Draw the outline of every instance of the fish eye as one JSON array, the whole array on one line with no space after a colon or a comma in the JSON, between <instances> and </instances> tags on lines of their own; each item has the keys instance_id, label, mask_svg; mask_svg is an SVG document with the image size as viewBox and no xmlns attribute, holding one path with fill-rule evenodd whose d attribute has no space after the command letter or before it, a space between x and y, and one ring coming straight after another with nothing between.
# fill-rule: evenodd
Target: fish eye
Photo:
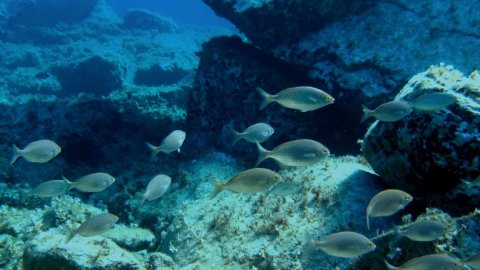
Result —
<instances>
[{"instance_id":1,"label":"fish eye","mask_svg":"<svg viewBox=\"0 0 480 270\"><path fill-rule=\"evenodd\" d=\"M413 199L414 198L410 195L406 195L406 199L409 201Z\"/></svg>"},{"instance_id":2,"label":"fish eye","mask_svg":"<svg viewBox=\"0 0 480 270\"><path fill-rule=\"evenodd\" d=\"M369 243L368 246L373 249L374 247L375 249L375 245L373 243Z\"/></svg>"},{"instance_id":3,"label":"fish eye","mask_svg":"<svg viewBox=\"0 0 480 270\"><path fill-rule=\"evenodd\" d=\"M328 154L328 150L324 149L323 152L325 155Z\"/></svg>"}]
</instances>

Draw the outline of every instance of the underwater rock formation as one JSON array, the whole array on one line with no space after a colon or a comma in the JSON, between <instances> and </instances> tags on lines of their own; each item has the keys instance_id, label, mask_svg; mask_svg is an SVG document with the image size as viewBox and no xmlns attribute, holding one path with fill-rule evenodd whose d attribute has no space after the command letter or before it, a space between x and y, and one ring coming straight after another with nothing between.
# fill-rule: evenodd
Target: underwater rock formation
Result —
<instances>
[{"instance_id":1,"label":"underwater rock formation","mask_svg":"<svg viewBox=\"0 0 480 270\"><path fill-rule=\"evenodd\" d=\"M353 262L330 257L318 250L306 257L302 256L306 243L306 233L317 239L328 234L342 230L351 230L366 234L365 209L371 196L382 189L379 178L367 172L369 168L355 157L328 158L324 161L308 167L296 169L287 169L279 171L285 181L301 184L302 189L289 195L264 192L258 194L238 193L223 191L213 199L209 199L215 185L208 183L214 170L216 179L225 182L239 170L235 166L219 156L208 155L183 168L196 173L186 175L188 186L178 191L176 195L189 199L181 204L174 215L162 215L158 219L156 227L160 232L160 251L172 256L179 265L185 265L197 262L205 269L245 269L253 267L260 269L329 269L332 264L338 265L340 270ZM172 212L168 208L173 194L167 194L169 200L160 200L157 207L151 207L145 212L157 219L156 213ZM375 220L375 229L386 229L392 218L389 222ZM192 196L188 190L196 190Z\"/></svg>"},{"instance_id":2,"label":"underwater rock formation","mask_svg":"<svg viewBox=\"0 0 480 270\"><path fill-rule=\"evenodd\" d=\"M281 0L272 1L270 0L240 0L234 1L212 0L204 0L216 13L228 19L240 29L254 44L258 44L263 48L271 48L279 45L279 41L284 44L296 42L308 33L315 31L334 21L339 20L349 15L362 11L370 5L368 2L356 0L342 0L338 1L326 0L315 1L303 0L299 1Z\"/></svg>"},{"instance_id":3,"label":"underwater rock formation","mask_svg":"<svg viewBox=\"0 0 480 270\"><path fill-rule=\"evenodd\" d=\"M97 0L90 0L74 2L51 0L37 0L33 1L27 0L4 0L0 6L0 12L3 16L0 20L6 20L6 24L10 27L22 26L33 27L51 26L62 23L76 23L90 16L91 13L99 1ZM48 17L44 15L48 13Z\"/></svg>"},{"instance_id":4,"label":"underwater rock formation","mask_svg":"<svg viewBox=\"0 0 480 270\"><path fill-rule=\"evenodd\" d=\"M78 228L88 217L105 211L84 203L80 199L65 195L50 199L50 203L42 199L29 198L26 203L16 202L0 196L0 220L0 268L5 269L75 269L79 270L90 269L179 269L172 258L162 252L150 252L156 243L154 234L146 229L118 224L104 234L90 237L77 236L69 242L65 243L67 232L73 228ZM18 190L4 188L1 193L18 193Z\"/></svg>"},{"instance_id":5,"label":"underwater rock formation","mask_svg":"<svg viewBox=\"0 0 480 270\"><path fill-rule=\"evenodd\" d=\"M23 269L34 270L67 269L81 270L94 269L142 269L142 265L134 255L116 245L113 241L103 237L77 238L65 244L65 236L61 234L56 230L50 230L39 234L29 241L23 256Z\"/></svg>"},{"instance_id":6,"label":"underwater rock formation","mask_svg":"<svg viewBox=\"0 0 480 270\"><path fill-rule=\"evenodd\" d=\"M459 217L452 217L438 209L426 209L425 213L417 217L416 221L425 220L434 220L440 222L445 225L445 235L438 239L433 241L423 242L413 241L405 237L401 238L396 234L395 230L388 230L372 238L377 247L376 252L369 253L359 258L350 266L345 270L369 269L367 270L385 270L384 262L385 259L394 265L400 265L408 260L429 254L439 253L444 254L448 254L460 259L465 259L476 254L480 247L478 236L480 232L480 211L476 211ZM412 223L411 215L404 215L402 226L407 226Z\"/></svg>"},{"instance_id":7,"label":"underwater rock formation","mask_svg":"<svg viewBox=\"0 0 480 270\"><path fill-rule=\"evenodd\" d=\"M56 66L51 69L52 73L56 76L61 86L61 93L55 93L59 96L77 95L80 93L90 93L97 96L105 96L116 90L121 89L122 85L122 75L119 66L99 56L95 55L82 61L72 64L64 66Z\"/></svg>"},{"instance_id":8,"label":"underwater rock formation","mask_svg":"<svg viewBox=\"0 0 480 270\"><path fill-rule=\"evenodd\" d=\"M123 25L126 29L156 30L162 33L171 33L176 31L178 27L171 19L163 18L158 15L142 10L129 10L123 19Z\"/></svg>"},{"instance_id":9,"label":"underwater rock formation","mask_svg":"<svg viewBox=\"0 0 480 270\"><path fill-rule=\"evenodd\" d=\"M181 93L193 85L193 73L200 59L196 54L201 48L201 44L212 37L220 35L229 35L233 33L230 29L185 27L179 29L170 21L168 25L147 27L141 22L125 24L110 8L104 1L92 1L96 3L83 19L75 22L75 28L66 22L38 27L17 26L21 29L10 27L6 19L4 32L0 31L0 58L2 62L0 69L0 104L11 104L20 99L52 100L54 98L73 98L82 93L91 93L98 96L109 96L123 104L127 103L142 113L157 113L178 102L178 108L187 102L188 95L173 93L179 88ZM8 10L22 9L22 4L14 5L15 0L0 3L1 14L8 18L13 15ZM50 10L39 10L37 16L50 19ZM65 5L64 1L41 0L27 3L59 2L59 8ZM171 102L165 96L181 97L183 101L176 100ZM138 17L149 16L147 12L135 11ZM91 1L83 1L84 6Z\"/></svg>"},{"instance_id":10,"label":"underwater rock formation","mask_svg":"<svg viewBox=\"0 0 480 270\"><path fill-rule=\"evenodd\" d=\"M462 73L450 66L439 65L430 67L427 71L415 75L395 98L410 101L421 94L435 92L443 92L453 95L457 101L448 107L438 111L424 111L416 110L411 114L400 121L391 123L375 121L368 130L363 141L363 154L376 172L382 177L393 187L403 189L411 193L414 197L430 194L444 194L463 185L461 179L474 179L479 173L480 161L479 157L480 149L480 78L476 70L469 77L465 77ZM478 196L472 188L457 192L448 199L444 198L439 202L450 208L466 208L460 209L464 212L473 210L473 206L479 202ZM469 200L461 199L462 205L452 200L469 194Z\"/></svg>"},{"instance_id":11,"label":"underwater rock formation","mask_svg":"<svg viewBox=\"0 0 480 270\"><path fill-rule=\"evenodd\" d=\"M0 157L0 164L2 180L8 183L14 183L36 185L43 181L55 179L61 179L62 175L74 179L83 175L99 171L105 171L119 178L117 183L123 183L134 179L139 175L153 175L158 174L158 163L149 159L149 150L145 145L145 141L158 142L175 128L184 128L184 118L175 116L175 112L167 111L168 107L158 108L152 115L140 113L127 104L97 98L86 97L82 99L78 98L72 102L62 101L53 102L31 101L13 106L2 106L0 123L6 128L0 131L0 135L4 138L4 144L0 146L0 150L7 154ZM13 144L23 147L29 142L40 138L54 139L62 148L61 155L40 167L20 159L12 166L8 165ZM177 158L182 158L187 155L187 151L181 155L160 155L156 158L162 161L163 165L173 169ZM92 195L98 199L107 199L116 189L108 189L104 192ZM124 170L126 163L130 169L128 176L119 177ZM175 95L168 95L169 102L176 102ZM146 99L142 102L154 102Z\"/></svg>"},{"instance_id":12,"label":"underwater rock formation","mask_svg":"<svg viewBox=\"0 0 480 270\"><path fill-rule=\"evenodd\" d=\"M461 0L435 1L428 0L414 1L403 0L385 1L267 1L245 0L234 1L204 0L218 14L228 19L240 29L254 45L272 53L275 57L308 68L310 78L316 81L328 91L338 88L343 92L352 91L371 97L386 94L390 95L399 88L412 76L420 70L424 70L432 64L440 61L454 65L464 72L475 69L479 63L472 57L480 46L480 13L474 12L480 8L478 1Z\"/></svg>"},{"instance_id":13,"label":"underwater rock formation","mask_svg":"<svg viewBox=\"0 0 480 270\"><path fill-rule=\"evenodd\" d=\"M283 108L277 104L270 105L263 110L259 109L262 98L255 89L259 87L270 93L274 93L288 87L303 85L316 85L308 77L305 69L276 59L269 54L244 42L239 37L219 37L204 44L194 86L192 90L188 108L189 112L187 122L191 129L196 135L194 139L214 146L229 153L239 153L246 158L255 160L257 155L255 145L242 141L232 147L233 138L231 134L231 129L242 130L251 125L260 122L265 122L272 126L276 132L264 143L268 149L276 145L293 139L306 138L318 140L336 154L344 154L358 151L356 140L362 136L361 130L357 128L358 109L349 104L356 97L347 95L338 96L336 90L332 95L335 99L335 103L315 111L305 113Z\"/></svg>"}]
</instances>

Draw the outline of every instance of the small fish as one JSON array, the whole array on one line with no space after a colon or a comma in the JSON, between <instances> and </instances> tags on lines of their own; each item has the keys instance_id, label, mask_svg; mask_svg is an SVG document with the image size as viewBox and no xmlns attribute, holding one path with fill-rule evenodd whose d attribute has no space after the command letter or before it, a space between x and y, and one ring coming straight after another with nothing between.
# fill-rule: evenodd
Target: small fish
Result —
<instances>
[{"instance_id":1,"label":"small fish","mask_svg":"<svg viewBox=\"0 0 480 270\"><path fill-rule=\"evenodd\" d=\"M409 102L410 106L416 109L426 111L435 111L443 109L447 107L456 102L456 98L452 95L447 93L441 92L435 92L433 93L429 93L421 95L417 97L413 100Z\"/></svg>"},{"instance_id":2,"label":"small fish","mask_svg":"<svg viewBox=\"0 0 480 270\"><path fill-rule=\"evenodd\" d=\"M467 259L462 261L462 262L471 268L478 270L480 270L480 253L477 254Z\"/></svg>"},{"instance_id":3,"label":"small fish","mask_svg":"<svg viewBox=\"0 0 480 270\"><path fill-rule=\"evenodd\" d=\"M107 173L98 172L98 173L89 174L79 178L79 179L74 182L70 182L67 178L64 177L64 180L68 182L70 186L69 189L75 188L82 192L99 192L104 190L108 187L115 182L115 178Z\"/></svg>"},{"instance_id":4,"label":"small fish","mask_svg":"<svg viewBox=\"0 0 480 270\"><path fill-rule=\"evenodd\" d=\"M45 198L58 196L68 191L70 186L68 182L64 180L51 180L42 183L33 188L27 192L28 197L29 196L35 196Z\"/></svg>"},{"instance_id":5,"label":"small fish","mask_svg":"<svg viewBox=\"0 0 480 270\"><path fill-rule=\"evenodd\" d=\"M150 201L157 199L164 195L164 194L167 190L171 182L171 177L168 176L163 174L158 174L160 175L155 176L148 184L144 193L141 197L141 202L139 208L142 206L145 200Z\"/></svg>"},{"instance_id":6,"label":"small fish","mask_svg":"<svg viewBox=\"0 0 480 270\"><path fill-rule=\"evenodd\" d=\"M12 165L19 157L23 157L27 161L35 163L45 163L51 160L61 152L61 147L54 142L50 140L39 140L29 143L24 149L20 149L15 145L13 145L13 157L11 158L10 165Z\"/></svg>"},{"instance_id":7,"label":"small fish","mask_svg":"<svg viewBox=\"0 0 480 270\"><path fill-rule=\"evenodd\" d=\"M372 251L376 249L376 245L366 237L356 232L344 231L345 232L340 232L329 235L322 240L318 241L312 240L308 245L307 249L319 249L329 255L339 257L348 258L352 258L360 256L364 254Z\"/></svg>"},{"instance_id":8,"label":"small fish","mask_svg":"<svg viewBox=\"0 0 480 270\"><path fill-rule=\"evenodd\" d=\"M151 151L151 158L153 158L160 152L166 153L167 154L171 152L176 151L180 152L180 149L186 137L186 133L184 131L180 130L175 130L172 132L167 136L166 136L159 146L154 146L147 142L146 144L147 146Z\"/></svg>"},{"instance_id":9,"label":"small fish","mask_svg":"<svg viewBox=\"0 0 480 270\"><path fill-rule=\"evenodd\" d=\"M438 221L432 220L425 220L419 221L414 223L403 229L398 232L399 236L408 238L414 241L432 241L436 240L445 235L446 231L446 226L442 223Z\"/></svg>"},{"instance_id":10,"label":"small fish","mask_svg":"<svg viewBox=\"0 0 480 270\"><path fill-rule=\"evenodd\" d=\"M398 121L402 119L408 115L413 111L412 107L406 102L402 100L397 101L391 101L383 104L379 106L375 109L373 111L367 108L366 106L362 105L362 109L364 113L363 118L362 116L361 123L367 119L372 116L381 121L386 122L393 122Z\"/></svg>"},{"instance_id":11,"label":"small fish","mask_svg":"<svg viewBox=\"0 0 480 270\"><path fill-rule=\"evenodd\" d=\"M268 194L283 195L281 196L300 194L303 190L303 185L299 183L295 183L279 182L268 192Z\"/></svg>"},{"instance_id":12,"label":"small fish","mask_svg":"<svg viewBox=\"0 0 480 270\"><path fill-rule=\"evenodd\" d=\"M300 110L301 112L305 112L315 110L330 104L334 103L334 98L325 92L319 89L313 87L307 86L299 86L285 89L281 91L274 95L269 94L259 87L256 88L257 92L262 96L262 102L260 106L260 110L262 110L269 104L273 102L277 102L284 107L292 109Z\"/></svg>"},{"instance_id":13,"label":"small fish","mask_svg":"<svg viewBox=\"0 0 480 270\"><path fill-rule=\"evenodd\" d=\"M88 219L78 228L69 232L66 238L66 243L68 243L74 236L79 235L86 237L95 236L103 233L107 231L117 222L119 218L115 215L107 213L101 213Z\"/></svg>"},{"instance_id":14,"label":"small fish","mask_svg":"<svg viewBox=\"0 0 480 270\"><path fill-rule=\"evenodd\" d=\"M256 142L260 143L265 141L274 133L274 129L269 125L264 123L258 123L248 127L244 132L238 132L234 130L233 131L234 135L234 139L232 144L236 144L239 140L243 139L249 142L256 143Z\"/></svg>"},{"instance_id":15,"label":"small fish","mask_svg":"<svg viewBox=\"0 0 480 270\"><path fill-rule=\"evenodd\" d=\"M398 267L392 266L385 259L385 264L389 270L395 270L393 269L402 270L447 270L464 269L462 263L456 259L444 254L432 254L428 255L422 256L410 260Z\"/></svg>"},{"instance_id":16,"label":"small fish","mask_svg":"<svg viewBox=\"0 0 480 270\"><path fill-rule=\"evenodd\" d=\"M256 165L257 166L263 161L269 158L273 159L282 166L307 166L317 162L327 157L330 153L328 149L320 143L313 140L305 139L301 139L284 143L276 147L270 151L264 149L261 145L257 143L257 148L259 156Z\"/></svg>"},{"instance_id":17,"label":"small fish","mask_svg":"<svg viewBox=\"0 0 480 270\"><path fill-rule=\"evenodd\" d=\"M251 193L264 191L268 190L275 184L281 181L281 176L277 173L268 169L260 168L255 168L246 170L239 173L234 176L226 183L222 183L214 180L212 181L216 187L210 198L214 198L218 193L225 189L230 190L237 193Z\"/></svg>"},{"instance_id":18,"label":"small fish","mask_svg":"<svg viewBox=\"0 0 480 270\"><path fill-rule=\"evenodd\" d=\"M369 231L369 217L380 217L389 216L394 214L403 208L412 201L413 197L409 194L403 191L394 189L389 189L380 192L374 196L373 196L368 205L366 211L366 218L367 228Z\"/></svg>"}]
</instances>

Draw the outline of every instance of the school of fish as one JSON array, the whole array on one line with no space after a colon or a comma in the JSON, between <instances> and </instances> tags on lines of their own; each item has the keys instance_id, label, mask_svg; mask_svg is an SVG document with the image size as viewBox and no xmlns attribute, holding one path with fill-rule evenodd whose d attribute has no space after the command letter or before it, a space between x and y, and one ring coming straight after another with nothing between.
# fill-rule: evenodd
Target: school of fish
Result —
<instances>
[{"instance_id":1,"label":"school of fish","mask_svg":"<svg viewBox=\"0 0 480 270\"><path fill-rule=\"evenodd\" d=\"M256 144L258 155L257 166L267 159L272 159L281 167L293 166L300 167L308 166L321 161L331 154L328 148L315 140L307 139L299 139L283 143L270 150L265 149L261 144L274 134L274 129L268 123L257 123L247 127L242 133L232 129L233 136L232 145L242 140ZM280 174L269 169L255 167L237 173L224 183L215 179L210 179L216 188L209 197L213 200L223 189L238 193L252 193L265 192L279 196L297 195L303 191L303 185L295 182L284 182ZM395 122L407 117L414 110L429 112L441 110L455 103L456 99L451 94L435 92L421 95L409 102L402 100L396 100L385 103L372 110L363 106L364 115L361 120L362 122L371 116L383 122ZM260 111L272 103L277 103L283 107L304 112L312 111L334 103L334 98L322 90L308 86L286 88L273 95L266 92L260 87L256 89L261 97ZM350 231L341 231L325 236L321 240L307 239L305 254L318 249L331 256L346 258L355 258L375 250L376 244L363 235ZM82 192L101 192L116 182L115 178L107 173L95 172L71 181L66 178L46 181L25 192L24 197L34 196L46 198L62 195L72 189ZM370 231L370 218L391 216L403 209L413 200L413 196L401 190L387 189L373 196L365 209L366 227ZM393 266L385 260L386 268L391 269L408 270L437 269L461 269L465 264L474 269L480 269L480 253L462 261L445 254L431 254L412 259L397 267ZM13 153L10 164L14 164L18 158L23 157L26 161L36 163L45 163L56 157L63 150L54 141L44 139L32 142L20 149L13 144ZM442 238L446 232L446 225L437 220L421 220L404 227L394 229L398 238L405 237L413 241L432 241ZM66 244L77 235L87 237L101 234L113 227L119 218L115 215L108 213L102 213L89 218L77 228L69 231L66 238ZM165 194L171 183L171 177L160 173L150 181L141 195L138 210L147 201L159 199ZM181 130L174 130L162 140L158 147L146 142L152 159L160 152L167 154L175 151L179 152L187 134ZM463 180L467 186L478 186L480 176L471 181Z\"/></svg>"}]
</instances>

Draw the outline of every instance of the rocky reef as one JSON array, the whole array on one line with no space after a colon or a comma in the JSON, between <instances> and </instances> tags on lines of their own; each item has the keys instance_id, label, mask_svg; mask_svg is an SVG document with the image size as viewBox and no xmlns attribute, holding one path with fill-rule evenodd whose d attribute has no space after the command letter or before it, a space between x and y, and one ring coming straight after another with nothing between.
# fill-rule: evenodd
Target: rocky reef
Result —
<instances>
[{"instance_id":1,"label":"rocky reef","mask_svg":"<svg viewBox=\"0 0 480 270\"><path fill-rule=\"evenodd\" d=\"M370 1L203 0L218 13L233 22L242 33L227 29L180 27L171 20L143 10L129 11L124 18L117 17L103 0L80 1L70 5L58 0L7 0L0 3L0 135L0 226L0 268L9 269L277 269L357 269L384 270L383 260L399 265L409 259L431 253L447 253L462 259L478 253L480 191L463 183L478 176L480 143L479 122L480 75L476 71L467 76L461 73L479 68L476 54L480 45L478 3L474 1L408 1L404 0ZM255 145L242 141L232 146L231 129L240 131L257 122L268 122L276 131L263 145L267 149L291 140L305 138L317 140L329 148L331 155L320 162L304 168L280 168L269 161L262 164L279 172L285 182L296 184L298 190L260 192L256 194L236 194L227 190L210 200L214 187L212 180L225 182L238 172L252 168L257 156ZM360 124L361 104L376 105L395 98L410 101L422 94L441 91L455 96L457 102L445 109L429 112L415 111L397 123L373 122L365 135L366 125ZM335 98L335 103L315 111L299 112L272 103L260 111L261 96L255 90L258 86L273 94L287 87L309 85L323 89ZM44 199L25 195L27 190L44 181L65 177L72 179L98 171L107 172L116 177L115 183L102 192L88 193L72 190L54 198ZM353 231L366 235L378 248L355 261L330 256L319 250L306 252L309 242L339 231ZM414 201L396 215L373 219L371 232L366 229L365 209L372 195L389 188L403 189L413 195ZM28 143L43 138L52 139L62 147L61 153L46 164L29 163L22 157L10 167L12 144L23 147ZM396 237L393 224L404 226L425 219L439 220L447 226L446 236L429 243L417 243ZM120 218L109 232L91 237L77 236L65 244L66 235L90 217L105 211ZM180 153L160 154L151 160L145 141L156 145L175 128L187 131ZM171 185L160 199L142 202L138 194L144 191L150 179L160 173L171 176ZM45 12L65 10L55 16L45 16Z\"/></svg>"},{"instance_id":2,"label":"rocky reef","mask_svg":"<svg viewBox=\"0 0 480 270\"><path fill-rule=\"evenodd\" d=\"M477 71L472 72L468 78L451 66L440 65L431 67L426 71L415 75L398 94L395 98L409 101L422 94L434 92L443 92L453 95L458 102L443 110L428 112L416 110L410 115L398 122L389 123L376 121L370 127L365 136L363 144L363 153L376 172L380 175L392 186L403 189L420 196L434 196L426 200L435 200L435 204L447 207L453 210L466 212L471 211L479 205L478 193L475 189L465 188L462 179L473 179L478 176L480 164L479 156L480 148L479 118L480 110L480 81Z\"/></svg>"},{"instance_id":3,"label":"rocky reef","mask_svg":"<svg viewBox=\"0 0 480 270\"><path fill-rule=\"evenodd\" d=\"M472 56L480 46L479 15L470 12L479 8L477 2L467 1L451 1L441 2L425 0L413 2L399 0L391 1L341 1L298 1L293 4L289 1L228 1L206 0L215 12L233 22L245 34L247 41L240 50L236 42L229 42L237 53L234 59L248 60L249 64L238 61L229 62L228 44L224 43L217 53L225 52L225 58L219 57L204 61L217 63L222 69L214 68L205 70L200 66L200 77L198 89L207 89L219 86L225 91L232 89L228 84L222 85L222 79L228 77L238 86L246 83L249 89L255 84L273 92L295 85L299 79L305 78L301 83L318 87L326 91L336 98L336 102L329 108L321 111L309 120L309 114L299 117L301 124L312 128L311 136L320 140L332 140L327 144L336 153L341 154L359 152L356 142L361 136L358 128L361 112L361 104L379 104L393 97L412 76L434 64L445 62L464 72L479 69L478 62ZM249 53L259 48L264 53L296 69L288 81L270 81L260 76L254 78L247 71L257 60ZM223 102L230 104L239 101L224 95ZM319 126L332 127L327 137ZM269 76L285 78L283 71L276 74L269 72ZM236 70L234 78L229 77L232 70ZM333 117L342 121L327 121ZM208 45L211 51L215 42Z\"/></svg>"}]
</instances>

